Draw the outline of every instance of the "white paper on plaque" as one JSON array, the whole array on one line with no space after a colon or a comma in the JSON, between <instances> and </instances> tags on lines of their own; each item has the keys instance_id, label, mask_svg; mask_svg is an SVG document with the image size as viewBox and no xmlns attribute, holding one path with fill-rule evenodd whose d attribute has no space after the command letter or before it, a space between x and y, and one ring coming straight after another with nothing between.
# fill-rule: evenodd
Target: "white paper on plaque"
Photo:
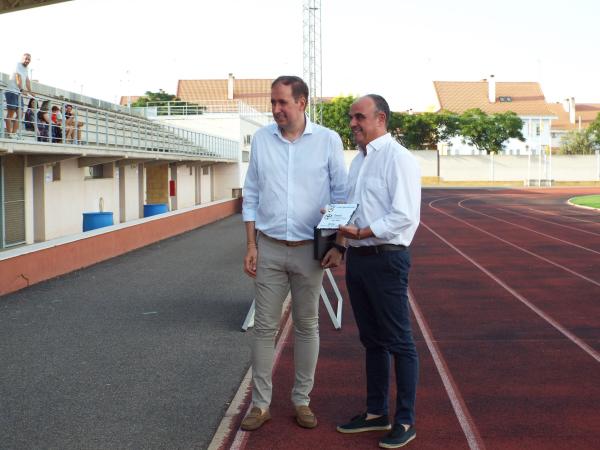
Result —
<instances>
[{"instance_id":1,"label":"white paper on plaque","mask_svg":"<svg viewBox=\"0 0 600 450\"><path fill-rule=\"evenodd\" d=\"M324 214L320 222L317 226L318 229L329 229L331 230L338 229L340 225L345 225L349 224L359 204L332 204L326 206Z\"/></svg>"}]
</instances>

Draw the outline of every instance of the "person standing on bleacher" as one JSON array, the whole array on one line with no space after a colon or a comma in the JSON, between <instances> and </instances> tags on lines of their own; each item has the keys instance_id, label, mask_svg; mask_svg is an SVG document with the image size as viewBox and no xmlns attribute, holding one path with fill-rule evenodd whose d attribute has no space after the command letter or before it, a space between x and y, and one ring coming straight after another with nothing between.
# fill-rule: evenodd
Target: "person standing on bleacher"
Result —
<instances>
[{"instance_id":1,"label":"person standing on bleacher","mask_svg":"<svg viewBox=\"0 0 600 450\"><path fill-rule=\"evenodd\" d=\"M18 130L20 117L17 117L22 96L25 95L33 96L31 89L31 84L28 71L28 66L31 60L31 54L25 53L22 58L21 62L17 63L16 69L11 75L5 95L7 106L6 131L8 137L12 137Z\"/></svg>"}]
</instances>

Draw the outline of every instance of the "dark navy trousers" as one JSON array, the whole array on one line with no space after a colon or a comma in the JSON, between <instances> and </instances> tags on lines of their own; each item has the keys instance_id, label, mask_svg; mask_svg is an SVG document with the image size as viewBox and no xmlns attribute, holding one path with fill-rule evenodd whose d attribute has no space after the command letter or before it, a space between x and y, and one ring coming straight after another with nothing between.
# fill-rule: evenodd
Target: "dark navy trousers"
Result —
<instances>
[{"instance_id":1,"label":"dark navy trousers","mask_svg":"<svg viewBox=\"0 0 600 450\"><path fill-rule=\"evenodd\" d=\"M348 251L346 267L346 281L350 299L360 336L360 340L366 351L367 399L367 412L379 415L387 415L389 410L389 388L391 361L393 357L396 376L397 394L394 424L415 424L415 408L416 388L418 380L418 357L411 330L408 299L408 278L410 267L410 254L408 249L401 251L392 251L368 255L358 255L351 247Z\"/></svg>"}]
</instances>

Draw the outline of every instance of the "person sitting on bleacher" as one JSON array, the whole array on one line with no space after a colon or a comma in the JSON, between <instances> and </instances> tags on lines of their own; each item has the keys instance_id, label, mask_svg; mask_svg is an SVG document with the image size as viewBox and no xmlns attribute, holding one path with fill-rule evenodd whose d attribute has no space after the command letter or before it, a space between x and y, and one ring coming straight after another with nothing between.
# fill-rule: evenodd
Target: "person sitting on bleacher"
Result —
<instances>
[{"instance_id":1,"label":"person sitting on bleacher","mask_svg":"<svg viewBox=\"0 0 600 450\"><path fill-rule=\"evenodd\" d=\"M52 108L51 120L52 124L51 123L52 133L52 143L62 143L62 117L60 113L60 109L58 106L54 105Z\"/></svg>"},{"instance_id":2,"label":"person sitting on bleacher","mask_svg":"<svg viewBox=\"0 0 600 450\"><path fill-rule=\"evenodd\" d=\"M67 143L73 142L75 135L75 127L77 130L77 142L81 144L81 128L83 127L83 123L78 121L76 122L74 117L73 106L68 103L65 108L66 127L66 131L65 135Z\"/></svg>"},{"instance_id":3,"label":"person sitting on bleacher","mask_svg":"<svg viewBox=\"0 0 600 450\"><path fill-rule=\"evenodd\" d=\"M37 106L35 99L31 98L28 103L27 109L24 115L24 128L28 131L35 131L35 110Z\"/></svg>"},{"instance_id":4,"label":"person sitting on bleacher","mask_svg":"<svg viewBox=\"0 0 600 450\"><path fill-rule=\"evenodd\" d=\"M49 142L49 131L50 119L48 111L50 101L44 100L37 114L37 121L38 135L37 140L41 142Z\"/></svg>"}]
</instances>

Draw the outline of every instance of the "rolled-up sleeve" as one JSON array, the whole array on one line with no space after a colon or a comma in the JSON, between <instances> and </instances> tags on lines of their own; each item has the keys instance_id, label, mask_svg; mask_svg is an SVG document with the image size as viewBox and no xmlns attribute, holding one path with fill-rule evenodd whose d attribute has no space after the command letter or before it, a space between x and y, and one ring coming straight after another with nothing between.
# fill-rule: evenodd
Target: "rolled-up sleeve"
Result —
<instances>
[{"instance_id":1,"label":"rolled-up sleeve","mask_svg":"<svg viewBox=\"0 0 600 450\"><path fill-rule=\"evenodd\" d=\"M259 201L258 180L258 160L256 148L256 139L252 140L249 165L244 184L243 193L242 213L243 221L246 222L256 221L256 215Z\"/></svg>"}]
</instances>

